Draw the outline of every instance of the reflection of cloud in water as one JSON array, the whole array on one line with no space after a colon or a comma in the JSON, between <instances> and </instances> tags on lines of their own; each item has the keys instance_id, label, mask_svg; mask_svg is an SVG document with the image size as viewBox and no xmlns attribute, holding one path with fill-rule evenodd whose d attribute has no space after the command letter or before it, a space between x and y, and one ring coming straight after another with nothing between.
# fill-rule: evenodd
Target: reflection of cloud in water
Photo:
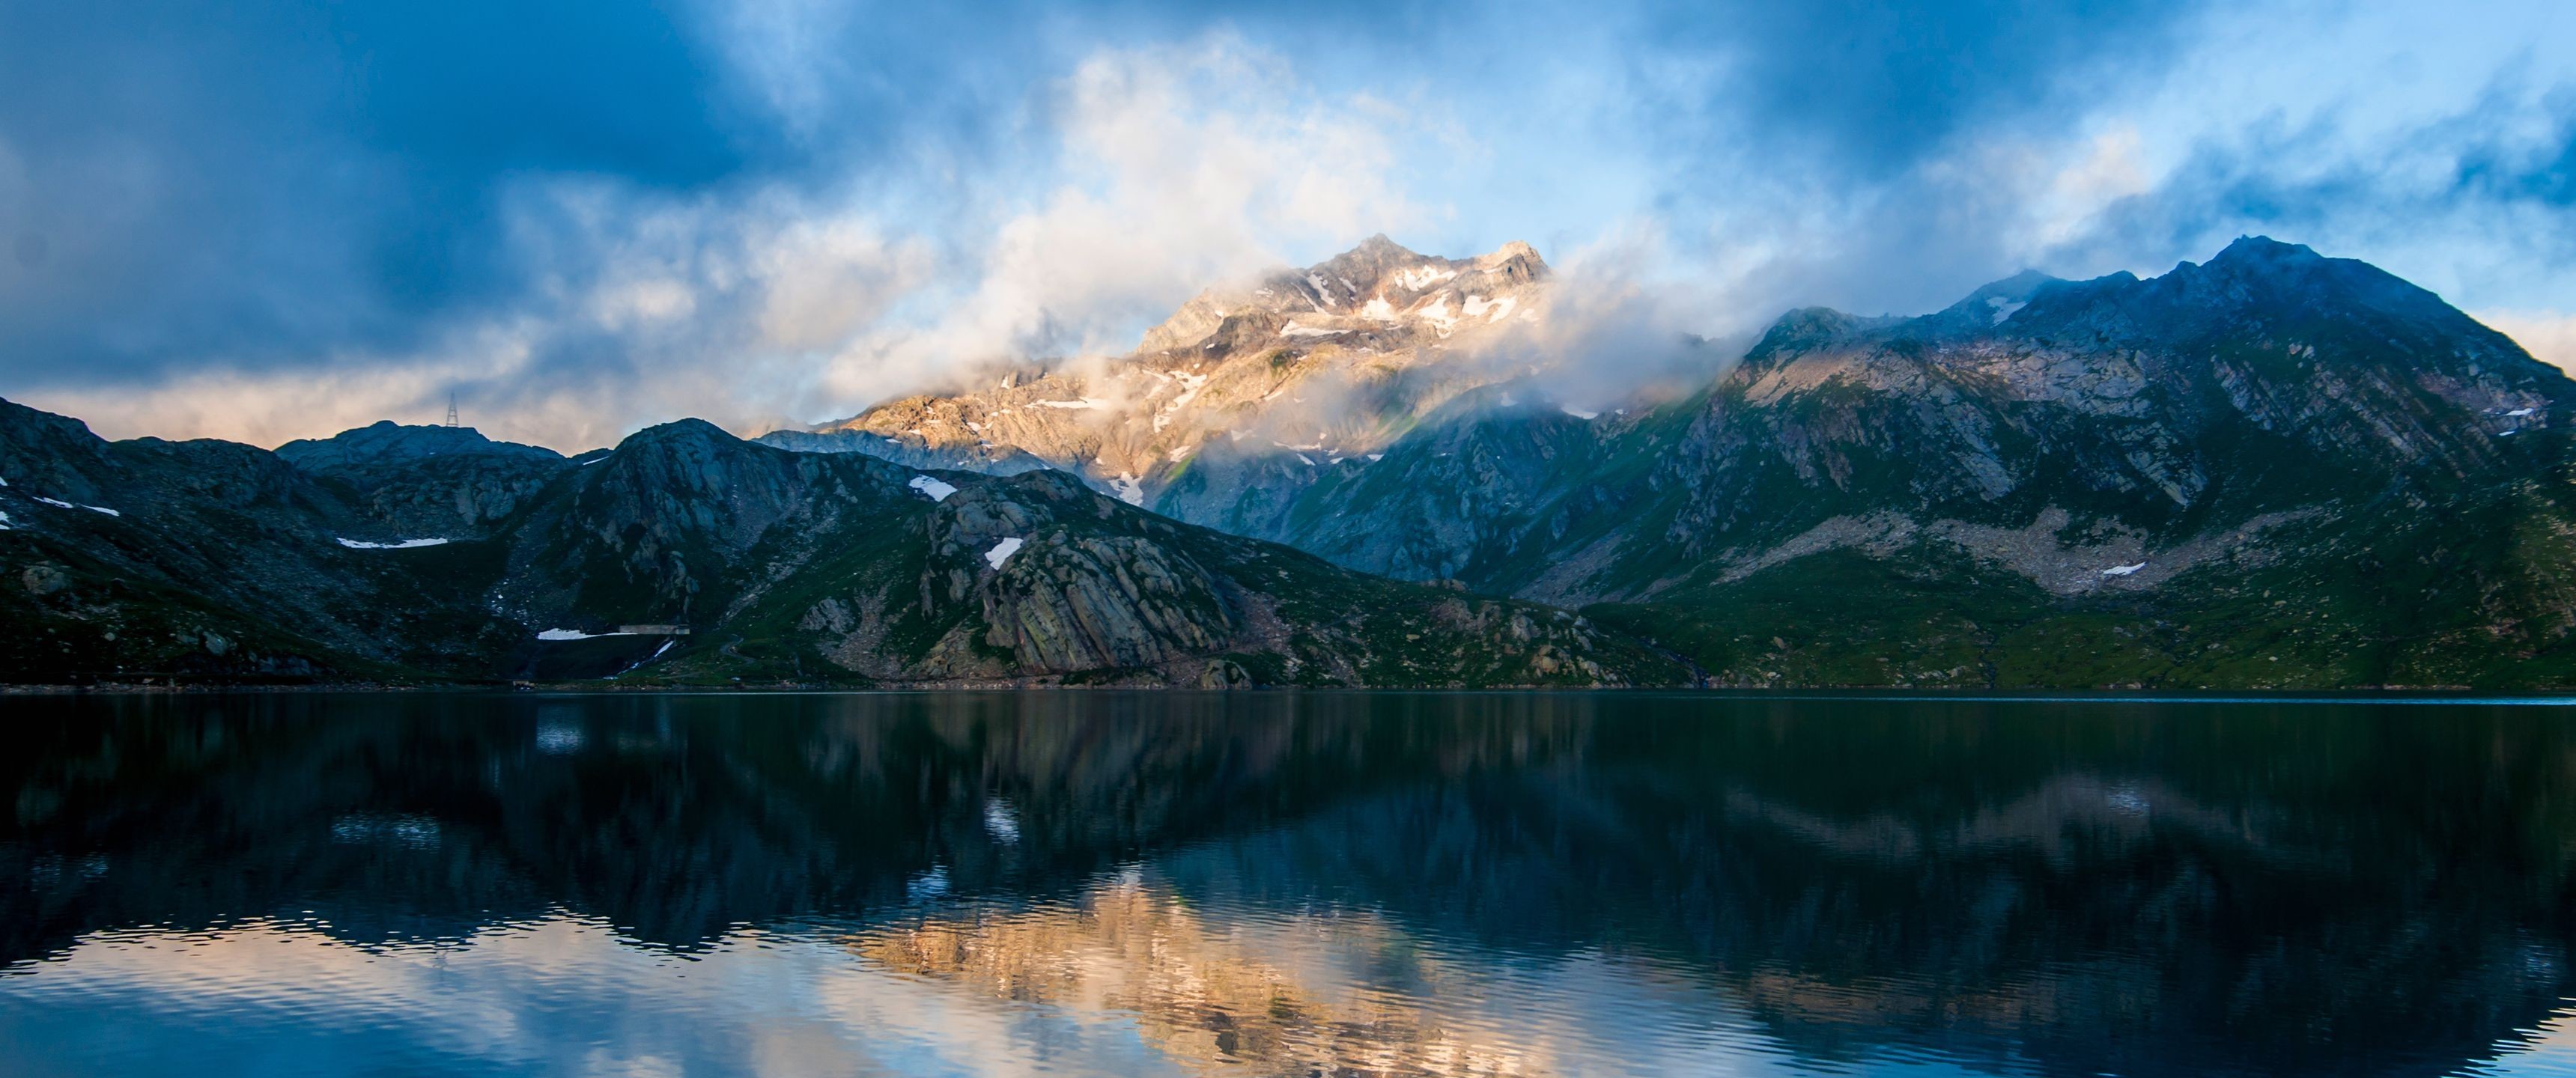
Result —
<instances>
[{"instance_id":1,"label":"reflection of cloud in water","mask_svg":"<svg viewBox=\"0 0 2576 1078\"><path fill-rule=\"evenodd\" d=\"M545 720L538 724L535 735L535 744L540 752L559 755L578 752L584 745L585 737L581 728L575 723L567 721Z\"/></svg>"},{"instance_id":2,"label":"reflection of cloud in water","mask_svg":"<svg viewBox=\"0 0 2576 1078\"><path fill-rule=\"evenodd\" d=\"M1021 829L1013 808L1006 799L995 798L985 801L983 816L986 831L997 841L1008 844L1015 844L1020 840Z\"/></svg>"},{"instance_id":3,"label":"reflection of cloud in water","mask_svg":"<svg viewBox=\"0 0 2576 1078\"><path fill-rule=\"evenodd\" d=\"M2473 1060L2455 1073L2467 1076L2576 1075L2576 1008L2563 1009L2537 1028L2497 1044L2497 1059Z\"/></svg>"},{"instance_id":4,"label":"reflection of cloud in water","mask_svg":"<svg viewBox=\"0 0 2576 1078\"><path fill-rule=\"evenodd\" d=\"M749 929L691 960L633 947L600 921L563 915L435 945L360 947L290 924L262 921L212 933L96 932L29 976L0 978L0 1038L46 1058L76 1058L64 1045L130 1039L142 1058L191 1059L206 1071L301 1067L275 1055L281 1044L310 1043L321 1068L552 1069L594 1074L889 1072L1008 1076L1040 1073L1295 1073L1346 1068L1393 1074L1665 1073L1789 1069L1746 1023L1709 1012L1711 1000L1679 976L1595 952L1517 966L1446 955L1369 914L1331 911L1268 917L1204 917L1180 899L1131 875L1105 877L1072 903L1012 911L967 908L834 942ZM36 1020L71 985L81 1004ZM1665 1030L1644 1041L1606 1038L1604 1031ZM1399 984L1380 975L1393 961L1405 970Z\"/></svg>"},{"instance_id":5,"label":"reflection of cloud in water","mask_svg":"<svg viewBox=\"0 0 2576 1078\"><path fill-rule=\"evenodd\" d=\"M816 941L746 931L694 962L632 947L597 920L558 917L538 924L493 929L441 946L362 948L270 921L211 933L113 932L94 934L32 975L0 978L0 1040L32 1058L86 1059L74 1046L122 1042L135 1060L189 1059L196 1073L536 1070L595 1074L904 1072L1007 1076L1050 1069L1145 1075L1174 1073L1120 1016L1075 1010L1034 1010L933 991Z\"/></svg>"},{"instance_id":6,"label":"reflection of cloud in water","mask_svg":"<svg viewBox=\"0 0 2576 1078\"><path fill-rule=\"evenodd\" d=\"M342 816L334 820L330 831L334 843L357 845L387 845L413 849L435 848L440 842L440 825L433 817L416 814L393 815L357 813Z\"/></svg>"}]
</instances>

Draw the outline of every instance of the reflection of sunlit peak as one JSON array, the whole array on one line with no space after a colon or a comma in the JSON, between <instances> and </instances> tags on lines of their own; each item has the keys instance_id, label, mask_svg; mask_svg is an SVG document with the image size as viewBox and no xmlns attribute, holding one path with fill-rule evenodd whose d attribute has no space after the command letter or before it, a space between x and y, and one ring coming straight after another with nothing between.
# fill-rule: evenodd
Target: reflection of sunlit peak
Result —
<instances>
[{"instance_id":1,"label":"reflection of sunlit peak","mask_svg":"<svg viewBox=\"0 0 2576 1078\"><path fill-rule=\"evenodd\" d=\"M1544 1037L1526 1044L1473 1018L1438 1013L1438 1001L1373 987L1363 973L1396 956L1413 966L1412 976L1440 981L1453 976L1417 942L1366 914L1296 915L1259 923L1205 918L1190 903L1130 866L1091 885L1077 902L1008 912L942 913L864 933L850 944L861 955L891 970L948 982L1012 1002L1130 1015L1140 1033L1169 1057L1191 1068L1248 1066L1263 1073L1348 1073L1508 1074L1547 1070Z\"/></svg>"}]
</instances>

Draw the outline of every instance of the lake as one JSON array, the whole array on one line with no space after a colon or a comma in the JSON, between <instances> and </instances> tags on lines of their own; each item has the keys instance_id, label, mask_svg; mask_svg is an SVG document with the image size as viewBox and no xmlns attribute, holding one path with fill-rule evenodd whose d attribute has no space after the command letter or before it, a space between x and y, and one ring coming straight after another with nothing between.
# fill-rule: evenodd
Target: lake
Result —
<instances>
[{"instance_id":1,"label":"lake","mask_svg":"<svg viewBox=\"0 0 2576 1078\"><path fill-rule=\"evenodd\" d=\"M1683 694L1055 693L792 695L264 694L0 698L0 1069L12 1075L555 1074L1895 1074L2576 1074L2576 712L2542 702L1981 700Z\"/></svg>"}]
</instances>

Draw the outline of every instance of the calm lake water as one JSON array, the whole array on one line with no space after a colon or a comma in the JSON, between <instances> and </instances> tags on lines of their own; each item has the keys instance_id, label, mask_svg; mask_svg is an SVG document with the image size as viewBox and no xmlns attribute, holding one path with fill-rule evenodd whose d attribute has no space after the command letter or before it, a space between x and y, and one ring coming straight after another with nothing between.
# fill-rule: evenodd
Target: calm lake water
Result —
<instances>
[{"instance_id":1,"label":"calm lake water","mask_svg":"<svg viewBox=\"0 0 2576 1078\"><path fill-rule=\"evenodd\" d=\"M2576 708L2482 704L1894 700L1633 695L1060 693L753 696L300 695L0 699L0 1070L12 1075L233 1074L2441 1074L2576 1073Z\"/></svg>"}]
</instances>

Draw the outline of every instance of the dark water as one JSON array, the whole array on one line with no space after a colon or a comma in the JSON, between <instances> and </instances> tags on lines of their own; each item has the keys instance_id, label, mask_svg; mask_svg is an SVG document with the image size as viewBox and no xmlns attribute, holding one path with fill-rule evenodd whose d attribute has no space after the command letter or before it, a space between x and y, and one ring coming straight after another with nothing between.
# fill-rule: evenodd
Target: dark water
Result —
<instances>
[{"instance_id":1,"label":"dark water","mask_svg":"<svg viewBox=\"0 0 2576 1078\"><path fill-rule=\"evenodd\" d=\"M2478 1074L2576 1072L2576 711L2552 706L1829 700L1587 695L1063 695L745 697L300 696L0 700L0 1071L11 1075L1359 1073Z\"/></svg>"}]
</instances>

